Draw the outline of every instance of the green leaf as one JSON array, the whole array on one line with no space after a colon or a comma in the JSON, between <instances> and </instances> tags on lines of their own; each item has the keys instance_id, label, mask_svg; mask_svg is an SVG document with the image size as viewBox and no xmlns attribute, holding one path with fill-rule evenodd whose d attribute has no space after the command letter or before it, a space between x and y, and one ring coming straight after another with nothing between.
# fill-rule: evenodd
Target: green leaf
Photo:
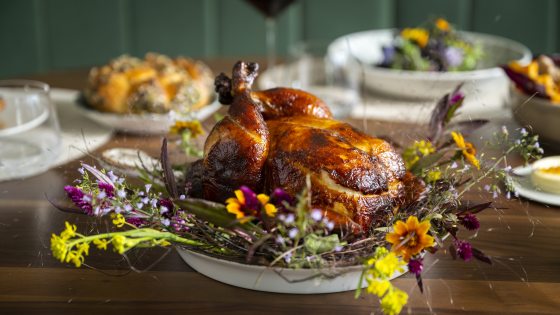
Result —
<instances>
[{"instance_id":1,"label":"green leaf","mask_svg":"<svg viewBox=\"0 0 560 315\"><path fill-rule=\"evenodd\" d=\"M430 154L420 158L411 168L411 172L416 175L421 175L422 170L429 168L434 165L443 157L444 153L442 152L435 152L437 153Z\"/></svg>"},{"instance_id":2,"label":"green leaf","mask_svg":"<svg viewBox=\"0 0 560 315\"><path fill-rule=\"evenodd\" d=\"M321 237L315 234L309 234L304 239L304 246L306 250L314 254L319 254L327 252L333 251L336 247L341 245L340 241L337 234L333 234L328 236Z\"/></svg>"}]
</instances>

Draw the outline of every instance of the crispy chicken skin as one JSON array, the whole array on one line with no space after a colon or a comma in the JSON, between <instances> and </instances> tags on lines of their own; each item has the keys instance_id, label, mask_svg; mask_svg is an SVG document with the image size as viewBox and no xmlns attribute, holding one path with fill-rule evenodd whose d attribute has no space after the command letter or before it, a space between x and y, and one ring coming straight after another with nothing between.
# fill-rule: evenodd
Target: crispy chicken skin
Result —
<instances>
[{"instance_id":1,"label":"crispy chicken skin","mask_svg":"<svg viewBox=\"0 0 560 315\"><path fill-rule=\"evenodd\" d=\"M402 159L386 141L366 135L348 124L332 119L332 114L323 101L304 91L286 88L278 88L262 91L251 91L251 86L257 74L258 64L239 62L234 67L232 80L223 74L216 79L215 85L221 102L230 105L228 116L218 123L211 132L205 144L202 166L202 188L204 197L211 200L222 201L231 196L239 186L246 185L255 191L269 193L278 186L294 196L305 188L307 175L311 181L312 207L321 209L340 227L348 226L355 230L368 230L389 216L394 209L406 202L406 182L414 182L406 172Z\"/></svg>"}]
</instances>

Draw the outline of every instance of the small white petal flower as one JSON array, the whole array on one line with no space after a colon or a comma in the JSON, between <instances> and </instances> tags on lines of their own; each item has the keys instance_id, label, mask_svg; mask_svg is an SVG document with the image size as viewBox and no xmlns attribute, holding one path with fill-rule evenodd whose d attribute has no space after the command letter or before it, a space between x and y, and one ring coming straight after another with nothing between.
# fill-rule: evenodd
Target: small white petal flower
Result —
<instances>
[{"instance_id":1,"label":"small white petal flower","mask_svg":"<svg viewBox=\"0 0 560 315\"><path fill-rule=\"evenodd\" d=\"M298 235L299 231L297 228L293 228L288 232L288 236L292 239L293 239Z\"/></svg>"},{"instance_id":2,"label":"small white petal flower","mask_svg":"<svg viewBox=\"0 0 560 315\"><path fill-rule=\"evenodd\" d=\"M317 222L321 220L322 218L322 211L319 209L313 209L311 212L311 218L315 221Z\"/></svg>"}]
</instances>

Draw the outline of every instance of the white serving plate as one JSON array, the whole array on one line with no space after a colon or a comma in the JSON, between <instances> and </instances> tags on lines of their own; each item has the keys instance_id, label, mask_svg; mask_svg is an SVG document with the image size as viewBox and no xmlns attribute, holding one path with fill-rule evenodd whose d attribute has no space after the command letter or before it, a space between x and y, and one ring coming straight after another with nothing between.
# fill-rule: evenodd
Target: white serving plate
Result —
<instances>
[{"instance_id":1,"label":"white serving plate","mask_svg":"<svg viewBox=\"0 0 560 315\"><path fill-rule=\"evenodd\" d=\"M312 269L287 269L243 264L219 259L190 251L180 247L175 247L185 262L198 272L217 281L234 286L253 290L280 293L303 294L314 294L339 292L356 290L362 273L362 266L356 266L331 269L316 270ZM402 272L396 272L390 279L396 278L408 272L406 265ZM362 281L362 288L366 286L366 282ZM320 276L321 273L329 276Z\"/></svg>"},{"instance_id":2,"label":"white serving plate","mask_svg":"<svg viewBox=\"0 0 560 315\"><path fill-rule=\"evenodd\" d=\"M532 55L527 47L517 42L504 38L492 35L467 32L461 32L464 38L481 44L486 57L477 70L458 72L432 72L397 70L375 67L383 60L382 47L391 44L397 29L383 29L355 33L343 36L330 43L328 50L328 58L334 62L348 58L355 58L361 63L366 87L377 92L402 98L434 100L451 91L460 83L464 83L463 91L470 97L477 97L479 103L502 105L507 101L509 81L503 71L497 66L515 60L524 63L530 62Z\"/></svg>"},{"instance_id":3,"label":"white serving plate","mask_svg":"<svg viewBox=\"0 0 560 315\"><path fill-rule=\"evenodd\" d=\"M175 117L172 113L164 114L120 114L101 112L88 107L80 102L76 98L75 103L82 114L91 120L101 125L109 127L115 130L122 131L127 133L151 135L166 134L175 121ZM215 101L194 112L191 119L202 121L208 118L222 106L216 99Z\"/></svg>"},{"instance_id":4,"label":"white serving plate","mask_svg":"<svg viewBox=\"0 0 560 315\"><path fill-rule=\"evenodd\" d=\"M560 206L560 195L545 192L535 187L531 180L532 166L521 166L513 169L514 174L517 175L512 177L514 188L519 195L526 198L542 203L556 206Z\"/></svg>"}]
</instances>

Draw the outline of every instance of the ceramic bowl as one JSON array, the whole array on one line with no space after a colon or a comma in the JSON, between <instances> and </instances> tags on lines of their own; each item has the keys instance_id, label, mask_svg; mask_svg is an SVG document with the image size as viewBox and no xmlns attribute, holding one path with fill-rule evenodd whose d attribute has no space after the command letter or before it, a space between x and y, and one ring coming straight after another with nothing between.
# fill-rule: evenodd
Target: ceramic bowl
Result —
<instances>
[{"instance_id":1,"label":"ceramic bowl","mask_svg":"<svg viewBox=\"0 0 560 315\"><path fill-rule=\"evenodd\" d=\"M345 60L345 58L356 58L362 66L364 73L365 87L378 93L400 98L423 100L435 100L454 89L459 83L465 83L462 90L471 98L476 98L478 102L483 103L504 105L507 99L509 80L498 66L514 60L524 63L530 62L532 55L527 47L517 42L504 38L491 35L467 32L460 32L465 39L481 44L485 57L479 63L478 69L472 71L450 72L416 71L398 70L376 67L383 60L382 47L388 46L392 43L396 29L382 29L355 33L340 37L330 44L328 51L328 57L334 62Z\"/></svg>"},{"instance_id":2,"label":"ceramic bowl","mask_svg":"<svg viewBox=\"0 0 560 315\"><path fill-rule=\"evenodd\" d=\"M552 142L557 145L560 145L560 104L553 104L548 100L534 96L530 96L525 94L513 86L510 87L511 99L511 110L516 121L520 124L532 130L532 132L540 136L542 141L548 142Z\"/></svg>"}]
</instances>

